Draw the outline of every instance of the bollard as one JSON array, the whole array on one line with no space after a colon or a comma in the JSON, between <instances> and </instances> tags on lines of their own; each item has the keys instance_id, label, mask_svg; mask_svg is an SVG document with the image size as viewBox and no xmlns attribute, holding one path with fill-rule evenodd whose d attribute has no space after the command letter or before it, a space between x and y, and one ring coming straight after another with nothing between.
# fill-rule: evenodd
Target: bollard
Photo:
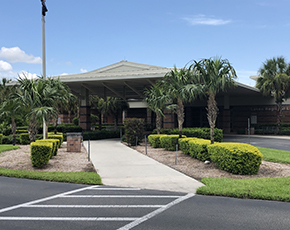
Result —
<instances>
[{"instance_id":1,"label":"bollard","mask_svg":"<svg viewBox=\"0 0 290 230\"><path fill-rule=\"evenodd\" d=\"M177 161L178 147L178 137L176 140L176 152L175 161L175 165L177 165Z\"/></svg>"},{"instance_id":2,"label":"bollard","mask_svg":"<svg viewBox=\"0 0 290 230\"><path fill-rule=\"evenodd\" d=\"M145 134L145 153L147 156L147 138Z\"/></svg>"},{"instance_id":3,"label":"bollard","mask_svg":"<svg viewBox=\"0 0 290 230\"><path fill-rule=\"evenodd\" d=\"M88 140L88 161L90 161L90 140Z\"/></svg>"},{"instance_id":4,"label":"bollard","mask_svg":"<svg viewBox=\"0 0 290 230\"><path fill-rule=\"evenodd\" d=\"M120 128L120 142L122 142L122 128Z\"/></svg>"},{"instance_id":5,"label":"bollard","mask_svg":"<svg viewBox=\"0 0 290 230\"><path fill-rule=\"evenodd\" d=\"M136 147L138 143L138 136L136 136Z\"/></svg>"}]
</instances>

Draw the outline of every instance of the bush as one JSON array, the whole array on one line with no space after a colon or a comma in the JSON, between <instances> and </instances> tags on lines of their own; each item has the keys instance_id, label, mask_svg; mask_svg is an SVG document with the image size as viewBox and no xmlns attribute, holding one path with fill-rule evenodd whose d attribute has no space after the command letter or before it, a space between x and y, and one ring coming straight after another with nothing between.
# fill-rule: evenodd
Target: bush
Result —
<instances>
[{"instance_id":1,"label":"bush","mask_svg":"<svg viewBox=\"0 0 290 230\"><path fill-rule=\"evenodd\" d=\"M148 136L148 141L150 145L154 148L161 148L162 146L161 147L160 137L165 136L167 135L165 134L152 134Z\"/></svg>"},{"instance_id":2,"label":"bush","mask_svg":"<svg viewBox=\"0 0 290 230\"><path fill-rule=\"evenodd\" d=\"M32 166L40 168L44 166L48 163L50 158L51 158L53 145L51 142L33 142L30 144L31 148L31 158Z\"/></svg>"},{"instance_id":3,"label":"bush","mask_svg":"<svg viewBox=\"0 0 290 230\"><path fill-rule=\"evenodd\" d=\"M17 129L16 132L16 134L28 133L28 130L23 130Z\"/></svg>"},{"instance_id":4,"label":"bush","mask_svg":"<svg viewBox=\"0 0 290 230\"><path fill-rule=\"evenodd\" d=\"M190 140L188 141L189 149L189 153L192 157L202 161L210 160L210 155L207 148L211 143L211 142L212 141L203 139L195 138L197 139Z\"/></svg>"},{"instance_id":5,"label":"bush","mask_svg":"<svg viewBox=\"0 0 290 230\"><path fill-rule=\"evenodd\" d=\"M75 119L74 117L72 121L75 126L79 126L79 117L75 117Z\"/></svg>"},{"instance_id":6,"label":"bush","mask_svg":"<svg viewBox=\"0 0 290 230\"><path fill-rule=\"evenodd\" d=\"M3 138L3 134L0 134L0 144L2 144L3 140L2 142Z\"/></svg>"},{"instance_id":7,"label":"bush","mask_svg":"<svg viewBox=\"0 0 290 230\"><path fill-rule=\"evenodd\" d=\"M190 138L179 138L179 147L180 149L183 153L188 155L189 153L189 146L188 142L191 140L197 139L193 137L188 137Z\"/></svg>"},{"instance_id":8,"label":"bush","mask_svg":"<svg viewBox=\"0 0 290 230\"><path fill-rule=\"evenodd\" d=\"M10 136L3 136L2 140L2 144L13 144L13 135L8 135ZM15 140L15 144L20 144L20 135L17 135L16 133Z\"/></svg>"},{"instance_id":9,"label":"bush","mask_svg":"<svg viewBox=\"0 0 290 230\"><path fill-rule=\"evenodd\" d=\"M259 170L260 166L262 162L262 155L260 151L255 147L251 145L242 143L216 143L208 146L208 150L212 161L217 164L219 168L232 173L237 174L244 175L248 175L257 174Z\"/></svg>"},{"instance_id":10,"label":"bush","mask_svg":"<svg viewBox=\"0 0 290 230\"><path fill-rule=\"evenodd\" d=\"M167 150L170 151L175 151L176 149L176 144L178 144L179 135L164 135L166 136L161 136L160 138L161 146ZM183 138L186 138L186 136L182 135Z\"/></svg>"},{"instance_id":11,"label":"bush","mask_svg":"<svg viewBox=\"0 0 290 230\"><path fill-rule=\"evenodd\" d=\"M119 138L120 136L120 132L119 130L115 131L101 130L95 130L97 131L84 132L83 135L83 140L97 140L104 139L115 138Z\"/></svg>"},{"instance_id":12,"label":"bush","mask_svg":"<svg viewBox=\"0 0 290 230\"><path fill-rule=\"evenodd\" d=\"M125 141L130 145L135 145L136 141L137 143L138 144L141 140L142 142L144 131L144 121L143 119L133 118L127 118L125 119L124 120L125 137ZM137 136L137 141L136 139Z\"/></svg>"},{"instance_id":13,"label":"bush","mask_svg":"<svg viewBox=\"0 0 290 230\"><path fill-rule=\"evenodd\" d=\"M46 142L50 143L50 141L53 145L51 157L56 156L58 151L59 145L60 140L58 139L43 139L41 140L36 140L36 142L39 142L48 143Z\"/></svg>"},{"instance_id":14,"label":"bush","mask_svg":"<svg viewBox=\"0 0 290 230\"><path fill-rule=\"evenodd\" d=\"M60 148L63 142L63 134L62 133L58 134L56 134L48 133L48 137L46 138L51 139L59 139L58 148Z\"/></svg>"},{"instance_id":15,"label":"bush","mask_svg":"<svg viewBox=\"0 0 290 230\"><path fill-rule=\"evenodd\" d=\"M22 145L26 145L30 144L29 134L27 133L21 133L20 136L20 144Z\"/></svg>"},{"instance_id":16,"label":"bush","mask_svg":"<svg viewBox=\"0 0 290 230\"><path fill-rule=\"evenodd\" d=\"M199 138L206 139L210 140L210 128L183 128L182 130L182 134L188 137L194 137ZM214 130L214 141L218 142L222 142L223 138L223 130L216 128ZM161 129L160 133L163 134L179 134L179 130L177 128L175 129ZM153 132L154 134L158 132L155 129Z\"/></svg>"}]
</instances>

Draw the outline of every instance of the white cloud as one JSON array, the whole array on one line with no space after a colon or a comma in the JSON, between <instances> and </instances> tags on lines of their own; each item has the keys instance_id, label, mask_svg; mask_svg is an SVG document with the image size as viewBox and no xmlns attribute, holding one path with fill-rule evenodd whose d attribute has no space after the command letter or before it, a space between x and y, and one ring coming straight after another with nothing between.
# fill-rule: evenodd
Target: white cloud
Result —
<instances>
[{"instance_id":1,"label":"white cloud","mask_svg":"<svg viewBox=\"0 0 290 230\"><path fill-rule=\"evenodd\" d=\"M38 64L42 63L42 59L39 57L34 57L33 55L29 55L27 54L22 50L18 47L14 47L10 48L2 47L0 51L0 58L6 59L9 62L14 63L18 62L29 63Z\"/></svg>"},{"instance_id":2,"label":"white cloud","mask_svg":"<svg viewBox=\"0 0 290 230\"><path fill-rule=\"evenodd\" d=\"M12 70L12 66L7 62L0 60L0 72L3 72L6 71L4 72Z\"/></svg>"},{"instance_id":3,"label":"white cloud","mask_svg":"<svg viewBox=\"0 0 290 230\"><path fill-rule=\"evenodd\" d=\"M216 19L211 17L207 17L204 15L200 14L192 17L186 17L182 19L190 23L190 25L211 25L216 26L228 24L232 22L231 20Z\"/></svg>"},{"instance_id":4,"label":"white cloud","mask_svg":"<svg viewBox=\"0 0 290 230\"><path fill-rule=\"evenodd\" d=\"M18 78L21 78L34 79L38 78L38 75L37 74L33 74L26 72L28 71L23 71L19 73L18 74Z\"/></svg>"},{"instance_id":5,"label":"white cloud","mask_svg":"<svg viewBox=\"0 0 290 230\"><path fill-rule=\"evenodd\" d=\"M80 72L81 70L81 73L84 73L89 72L85 69L81 68Z\"/></svg>"}]
</instances>

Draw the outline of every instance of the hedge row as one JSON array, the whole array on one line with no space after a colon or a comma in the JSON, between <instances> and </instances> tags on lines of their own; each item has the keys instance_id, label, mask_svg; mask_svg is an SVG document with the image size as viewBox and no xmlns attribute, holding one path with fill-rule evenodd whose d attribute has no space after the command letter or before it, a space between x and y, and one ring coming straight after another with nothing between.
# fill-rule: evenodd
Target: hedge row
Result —
<instances>
[{"instance_id":1,"label":"hedge row","mask_svg":"<svg viewBox=\"0 0 290 230\"><path fill-rule=\"evenodd\" d=\"M220 143L210 144L210 140L207 140L199 138L178 138L179 147L183 153L191 156L202 161L210 160L216 164L219 168L232 173L237 174L244 175L248 175L257 174L259 170L262 160L262 155L259 150L255 147L251 145L242 143ZM164 148L166 147L167 150L175 150L175 143L178 136L174 135L155 135L153 134L148 136L148 142L153 146L158 146Z\"/></svg>"},{"instance_id":2,"label":"hedge row","mask_svg":"<svg viewBox=\"0 0 290 230\"><path fill-rule=\"evenodd\" d=\"M195 137L199 138L206 139L210 140L210 128L183 128L182 131L182 135L184 135L187 137ZM223 138L223 130L221 129L215 128L214 131L214 141L218 142L222 142ZM161 129L160 132L162 134L179 134L179 130L177 129ZM157 131L156 129L151 133L156 134L157 132Z\"/></svg>"}]
</instances>

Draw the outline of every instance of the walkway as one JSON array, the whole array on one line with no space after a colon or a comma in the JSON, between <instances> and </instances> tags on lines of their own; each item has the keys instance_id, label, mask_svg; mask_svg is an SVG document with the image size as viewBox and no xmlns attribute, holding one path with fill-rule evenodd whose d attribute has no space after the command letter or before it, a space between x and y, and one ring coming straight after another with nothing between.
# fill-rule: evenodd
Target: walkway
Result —
<instances>
[{"instance_id":1,"label":"walkway","mask_svg":"<svg viewBox=\"0 0 290 230\"><path fill-rule=\"evenodd\" d=\"M187 176L140 153L120 143L120 139L109 139L103 140L90 141L90 148L88 148L88 141L83 142L87 150L90 150L91 160L95 168L102 179L103 185L114 186L133 187L145 189L151 189L189 193L195 193L197 188L203 186L203 184L192 178Z\"/></svg>"}]
</instances>

